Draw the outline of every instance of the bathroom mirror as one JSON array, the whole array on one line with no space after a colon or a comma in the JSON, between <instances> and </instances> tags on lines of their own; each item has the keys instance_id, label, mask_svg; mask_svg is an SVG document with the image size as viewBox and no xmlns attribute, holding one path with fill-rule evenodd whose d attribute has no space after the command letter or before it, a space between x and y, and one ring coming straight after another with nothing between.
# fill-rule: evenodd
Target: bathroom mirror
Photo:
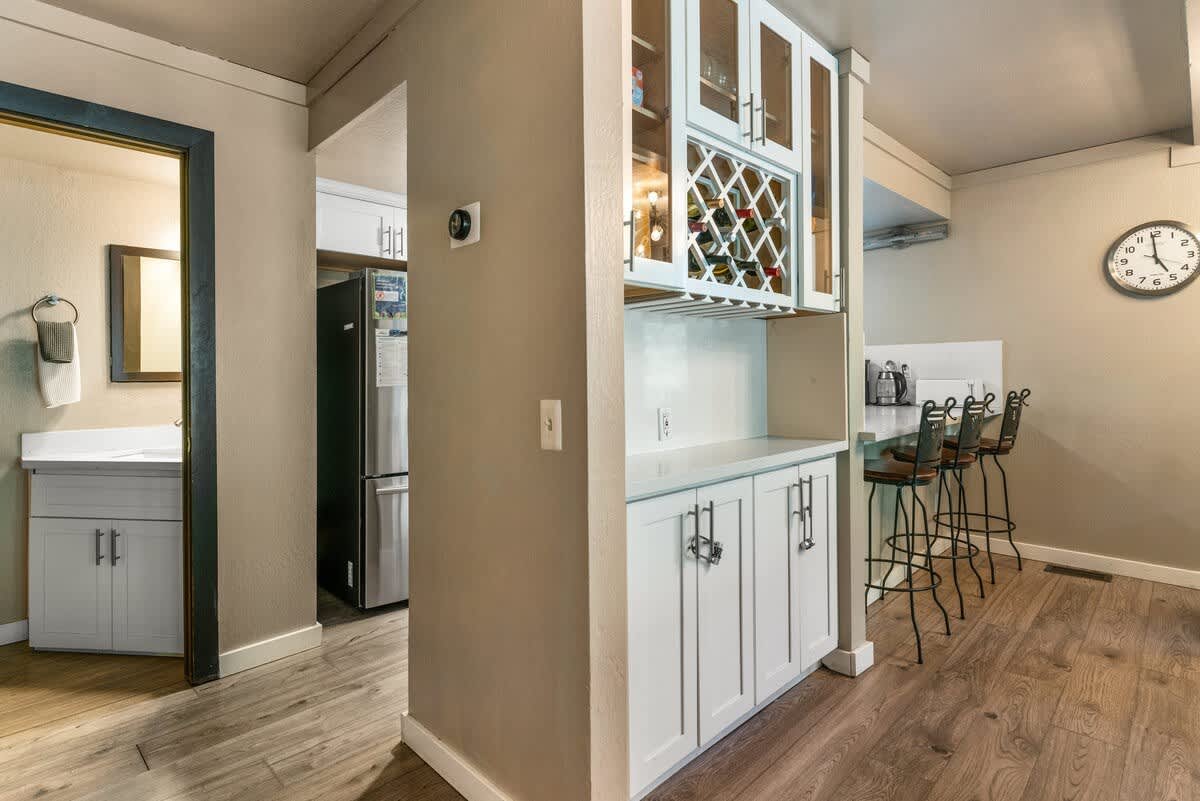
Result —
<instances>
[{"instance_id":1,"label":"bathroom mirror","mask_svg":"<svg viewBox=\"0 0 1200 801\"><path fill-rule=\"evenodd\" d=\"M111 381L116 382L181 382L182 313L180 256L179 252L118 245L109 245L109 304Z\"/></svg>"}]
</instances>

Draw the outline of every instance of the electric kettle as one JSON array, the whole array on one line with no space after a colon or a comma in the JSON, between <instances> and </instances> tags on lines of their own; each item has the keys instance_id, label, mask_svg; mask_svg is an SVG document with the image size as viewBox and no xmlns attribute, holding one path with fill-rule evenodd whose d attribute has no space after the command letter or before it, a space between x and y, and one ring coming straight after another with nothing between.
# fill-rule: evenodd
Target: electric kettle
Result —
<instances>
[{"instance_id":1,"label":"electric kettle","mask_svg":"<svg viewBox=\"0 0 1200 801\"><path fill-rule=\"evenodd\" d=\"M887 360L876 381L876 403L881 406L898 405L902 403L907 393L907 383L902 373L898 371L894 361Z\"/></svg>"}]
</instances>

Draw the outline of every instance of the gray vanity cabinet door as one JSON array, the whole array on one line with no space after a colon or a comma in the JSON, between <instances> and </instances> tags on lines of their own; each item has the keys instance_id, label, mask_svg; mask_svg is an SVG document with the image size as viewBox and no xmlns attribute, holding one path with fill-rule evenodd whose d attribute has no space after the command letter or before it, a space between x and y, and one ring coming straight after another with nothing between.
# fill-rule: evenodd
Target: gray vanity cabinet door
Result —
<instances>
[{"instance_id":1,"label":"gray vanity cabinet door","mask_svg":"<svg viewBox=\"0 0 1200 801\"><path fill-rule=\"evenodd\" d=\"M184 624L182 523L166 521L114 521L110 532L111 568L113 575L112 605L113 613L113 649L120 652L172 655L183 654Z\"/></svg>"},{"instance_id":2,"label":"gray vanity cabinet door","mask_svg":"<svg viewBox=\"0 0 1200 801\"><path fill-rule=\"evenodd\" d=\"M29 535L29 643L32 648L102 651L112 649L112 570L110 566L110 520L54 518L31 518Z\"/></svg>"}]
</instances>

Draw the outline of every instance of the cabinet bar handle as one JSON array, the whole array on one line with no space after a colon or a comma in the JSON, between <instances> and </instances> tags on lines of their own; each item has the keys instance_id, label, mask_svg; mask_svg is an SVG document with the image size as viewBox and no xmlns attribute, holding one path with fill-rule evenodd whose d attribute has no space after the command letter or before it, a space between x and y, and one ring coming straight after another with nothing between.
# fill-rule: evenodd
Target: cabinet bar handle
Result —
<instances>
[{"instance_id":1,"label":"cabinet bar handle","mask_svg":"<svg viewBox=\"0 0 1200 801\"><path fill-rule=\"evenodd\" d=\"M622 263L629 265L632 272L634 258L636 231L635 220L636 210L631 209L628 219L624 223L629 229L629 258L625 259Z\"/></svg>"},{"instance_id":2,"label":"cabinet bar handle","mask_svg":"<svg viewBox=\"0 0 1200 801\"><path fill-rule=\"evenodd\" d=\"M95 555L96 561L96 565L99 566L103 558L102 549L102 544L105 533L100 529L96 529Z\"/></svg>"},{"instance_id":3,"label":"cabinet bar handle","mask_svg":"<svg viewBox=\"0 0 1200 801\"><path fill-rule=\"evenodd\" d=\"M749 102L744 104L743 105L749 108L749 125L750 123L749 138L752 145L755 141L754 124L754 94L753 90L750 94Z\"/></svg>"},{"instance_id":4,"label":"cabinet bar handle","mask_svg":"<svg viewBox=\"0 0 1200 801\"><path fill-rule=\"evenodd\" d=\"M399 237L399 241L400 243L398 253L405 253L404 237L405 235L404 229L397 229L397 233Z\"/></svg>"},{"instance_id":5,"label":"cabinet bar handle","mask_svg":"<svg viewBox=\"0 0 1200 801\"><path fill-rule=\"evenodd\" d=\"M120 558L118 552L116 538L122 535L114 528L110 530L111 538L111 543L110 547L112 558L110 563L112 567L116 568L116 563Z\"/></svg>"},{"instance_id":6,"label":"cabinet bar handle","mask_svg":"<svg viewBox=\"0 0 1200 801\"><path fill-rule=\"evenodd\" d=\"M700 558L698 545L700 537L699 528L699 508L698 504L694 504L692 509L687 512L684 517L694 517L694 532L693 536L689 541L686 550L692 557L698 559Z\"/></svg>"},{"instance_id":7,"label":"cabinet bar handle","mask_svg":"<svg viewBox=\"0 0 1200 801\"><path fill-rule=\"evenodd\" d=\"M804 504L802 498L802 513L801 517L804 528L804 536L800 546L801 550L809 550L816 546L813 537L812 502L814 493L813 488L813 478L811 475L804 481L802 481L802 492L804 483L808 483L808 495L807 504Z\"/></svg>"},{"instance_id":8,"label":"cabinet bar handle","mask_svg":"<svg viewBox=\"0 0 1200 801\"><path fill-rule=\"evenodd\" d=\"M715 566L720 563L723 553L723 545L715 540L715 502L710 500L705 510L708 514L709 518L709 535L707 539L708 553L706 560L710 565Z\"/></svg>"},{"instance_id":9,"label":"cabinet bar handle","mask_svg":"<svg viewBox=\"0 0 1200 801\"><path fill-rule=\"evenodd\" d=\"M760 107L761 117L761 128L758 142L765 147L766 141L767 111L767 101L764 96Z\"/></svg>"},{"instance_id":10,"label":"cabinet bar handle","mask_svg":"<svg viewBox=\"0 0 1200 801\"><path fill-rule=\"evenodd\" d=\"M392 229L390 226L386 228L381 236L381 245L382 243L382 236L386 236L386 244L382 248L384 256L392 255L393 251L392 233Z\"/></svg>"}]
</instances>

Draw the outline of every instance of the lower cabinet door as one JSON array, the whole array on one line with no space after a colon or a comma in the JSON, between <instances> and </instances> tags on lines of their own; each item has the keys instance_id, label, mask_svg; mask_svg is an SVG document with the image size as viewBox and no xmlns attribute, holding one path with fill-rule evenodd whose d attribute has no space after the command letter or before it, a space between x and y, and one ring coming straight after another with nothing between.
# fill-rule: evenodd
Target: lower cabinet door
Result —
<instances>
[{"instance_id":1,"label":"lower cabinet door","mask_svg":"<svg viewBox=\"0 0 1200 801\"><path fill-rule=\"evenodd\" d=\"M54 518L30 518L29 557L29 641L32 648L83 650L110 650L112 646L112 579L109 558L109 520Z\"/></svg>"},{"instance_id":2,"label":"lower cabinet door","mask_svg":"<svg viewBox=\"0 0 1200 801\"><path fill-rule=\"evenodd\" d=\"M698 550L698 682L700 743L705 745L755 706L753 575L753 479L745 478L703 488L698 491L700 535Z\"/></svg>"},{"instance_id":3,"label":"lower cabinet door","mask_svg":"<svg viewBox=\"0 0 1200 801\"><path fill-rule=\"evenodd\" d=\"M810 547L799 549L799 566L801 601L801 634L803 650L803 667L808 670L837 647L838 623L836 599L837 589L836 459L831 458L799 466L805 509L803 539Z\"/></svg>"},{"instance_id":4,"label":"lower cabinet door","mask_svg":"<svg viewBox=\"0 0 1200 801\"><path fill-rule=\"evenodd\" d=\"M800 626L800 589L798 565L799 531L800 527L799 474L796 466L754 476L754 552L756 703L761 703L799 676L804 668Z\"/></svg>"},{"instance_id":5,"label":"lower cabinet door","mask_svg":"<svg viewBox=\"0 0 1200 801\"><path fill-rule=\"evenodd\" d=\"M630 777L631 795L635 795L699 747L696 698L697 622L696 614L697 562L687 548L696 537L698 520L695 490L691 490L627 505L628 647Z\"/></svg>"},{"instance_id":6,"label":"lower cabinet door","mask_svg":"<svg viewBox=\"0 0 1200 801\"><path fill-rule=\"evenodd\" d=\"M111 527L112 571L113 649L122 652L165 654L182 654L184 643L183 556L182 523L159 521L115 521Z\"/></svg>"}]
</instances>

